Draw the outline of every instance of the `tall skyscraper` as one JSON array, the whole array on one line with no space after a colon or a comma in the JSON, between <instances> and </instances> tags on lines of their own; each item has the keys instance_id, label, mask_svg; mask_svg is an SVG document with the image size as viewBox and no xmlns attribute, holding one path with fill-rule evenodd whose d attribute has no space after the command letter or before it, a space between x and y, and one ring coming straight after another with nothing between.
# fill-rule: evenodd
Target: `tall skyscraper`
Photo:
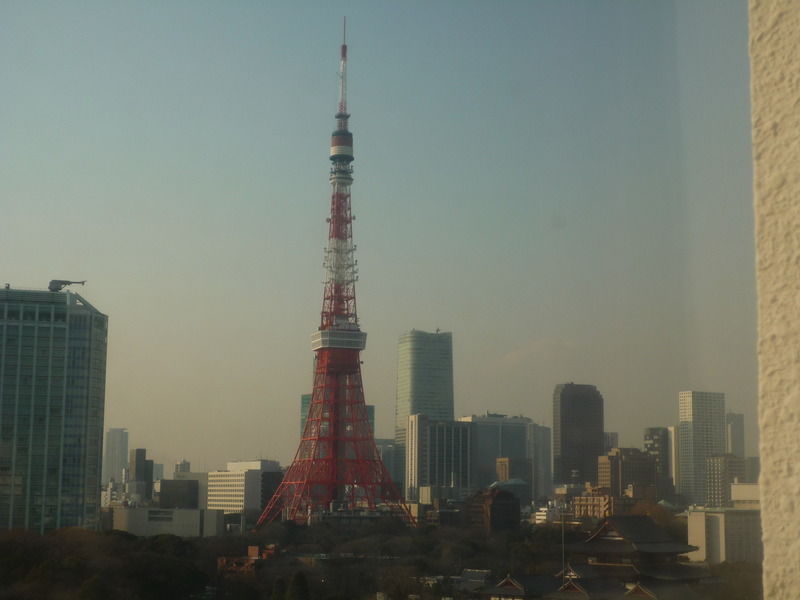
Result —
<instances>
[{"instance_id":1,"label":"tall skyscraper","mask_svg":"<svg viewBox=\"0 0 800 600\"><path fill-rule=\"evenodd\" d=\"M60 291L71 282L52 281L49 291L0 289L0 529L21 528L41 532L71 526L95 528L99 518L107 336L107 318L81 296L71 291Z\"/></svg>"},{"instance_id":2,"label":"tall skyscraper","mask_svg":"<svg viewBox=\"0 0 800 600\"><path fill-rule=\"evenodd\" d=\"M594 385L567 383L555 385L553 399L553 438L554 482L558 484L572 483L597 482L597 458L603 454L604 440L604 402L602 396Z\"/></svg>"},{"instance_id":3,"label":"tall skyscraper","mask_svg":"<svg viewBox=\"0 0 800 600\"><path fill-rule=\"evenodd\" d=\"M551 428L531 422L528 426L528 457L531 462L532 474L531 492L534 500L541 501L550 497L553 485L552 466L552 437Z\"/></svg>"},{"instance_id":4,"label":"tall skyscraper","mask_svg":"<svg viewBox=\"0 0 800 600\"><path fill-rule=\"evenodd\" d=\"M130 450L129 456L127 490L130 496L134 497L141 502L146 502L152 499L153 495L154 469L154 461L146 458L146 449L142 448Z\"/></svg>"},{"instance_id":5,"label":"tall skyscraper","mask_svg":"<svg viewBox=\"0 0 800 600\"><path fill-rule=\"evenodd\" d=\"M670 463L672 454L671 450L669 429L666 427L652 427L644 429L644 453L652 457L655 463L657 482L658 495L663 498L664 496L669 495L674 491L674 482L672 478L671 467Z\"/></svg>"},{"instance_id":6,"label":"tall skyscraper","mask_svg":"<svg viewBox=\"0 0 800 600\"><path fill-rule=\"evenodd\" d=\"M415 414L426 414L431 420L444 421L453 421L454 415L452 333L436 331L432 333L416 330L412 330L399 337L396 389L395 420L395 455L398 462L395 471L402 482L405 477L404 463L406 443L406 432L409 416Z\"/></svg>"},{"instance_id":7,"label":"tall skyscraper","mask_svg":"<svg viewBox=\"0 0 800 600\"><path fill-rule=\"evenodd\" d=\"M677 491L680 483L680 448L679 427L674 425L667 427L669 440L670 460L670 475L674 489Z\"/></svg>"},{"instance_id":8,"label":"tall skyscraper","mask_svg":"<svg viewBox=\"0 0 800 600\"><path fill-rule=\"evenodd\" d=\"M726 453L745 459L745 444L744 421L744 414L738 413L728 412L725 417Z\"/></svg>"},{"instance_id":9,"label":"tall skyscraper","mask_svg":"<svg viewBox=\"0 0 800 600\"><path fill-rule=\"evenodd\" d=\"M705 504L707 500L707 459L712 456L725 454L725 402L724 393L691 391L681 391L679 395L679 453L680 461L679 492L691 502L697 504Z\"/></svg>"},{"instance_id":10,"label":"tall skyscraper","mask_svg":"<svg viewBox=\"0 0 800 600\"><path fill-rule=\"evenodd\" d=\"M121 428L110 428L106 433L102 471L102 481L103 485L107 485L111 479L118 483L122 483L122 472L128 465L128 433L127 429Z\"/></svg>"}]
</instances>

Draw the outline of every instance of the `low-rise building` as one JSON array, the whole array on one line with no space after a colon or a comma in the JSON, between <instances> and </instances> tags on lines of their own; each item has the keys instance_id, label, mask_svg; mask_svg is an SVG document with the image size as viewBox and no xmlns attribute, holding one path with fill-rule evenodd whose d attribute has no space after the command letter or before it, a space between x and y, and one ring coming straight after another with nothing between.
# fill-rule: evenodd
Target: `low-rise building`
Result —
<instances>
[{"instance_id":1,"label":"low-rise building","mask_svg":"<svg viewBox=\"0 0 800 600\"><path fill-rule=\"evenodd\" d=\"M113 507L113 529L124 531L139 536L152 536L162 534L170 534L182 537L210 537L219 536L224 533L224 517L222 511L197 509L167 509L148 507Z\"/></svg>"},{"instance_id":2,"label":"low-rise building","mask_svg":"<svg viewBox=\"0 0 800 600\"><path fill-rule=\"evenodd\" d=\"M763 558L763 547L761 539L760 510L729 508L691 509L688 516L688 540L690 545L697 546L697 550L688 554L691 561L704 561L710 564L716 564L724 562L745 562L760 563Z\"/></svg>"}]
</instances>

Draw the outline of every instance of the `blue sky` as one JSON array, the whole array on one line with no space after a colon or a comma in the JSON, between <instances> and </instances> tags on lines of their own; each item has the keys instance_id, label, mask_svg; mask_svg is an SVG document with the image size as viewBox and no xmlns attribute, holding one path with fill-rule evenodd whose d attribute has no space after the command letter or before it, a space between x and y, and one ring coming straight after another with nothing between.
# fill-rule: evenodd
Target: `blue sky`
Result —
<instances>
[{"instance_id":1,"label":"blue sky","mask_svg":"<svg viewBox=\"0 0 800 600\"><path fill-rule=\"evenodd\" d=\"M455 340L456 413L503 412L526 415L550 425L553 385L566 381L596 384L606 398L606 429L620 431L623 444L640 445L642 428L676 422L678 390L725 391L729 409L746 413L749 453L755 453L755 299L745 2L526 1L452 2L336 2L4 3L0 9L0 128L0 278L16 287L45 287L50 278L88 279L81 293L111 317L106 426L129 427L132 442L168 463L184 456L201 468L260 455L288 462L296 448L299 396L311 386L309 335L318 324L328 201L327 146L336 104L336 74L342 15L348 18L350 112L355 141L354 232L360 269L359 315L369 338L363 358L367 401L377 406L377 435L389 437L393 419L396 340L408 328L450 330Z\"/></svg>"}]
</instances>

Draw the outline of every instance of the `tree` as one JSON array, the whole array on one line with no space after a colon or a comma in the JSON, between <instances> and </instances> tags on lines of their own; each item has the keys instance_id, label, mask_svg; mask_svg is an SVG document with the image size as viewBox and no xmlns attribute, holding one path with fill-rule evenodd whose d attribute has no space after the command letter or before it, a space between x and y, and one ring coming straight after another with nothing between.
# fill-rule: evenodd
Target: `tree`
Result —
<instances>
[{"instance_id":1,"label":"tree","mask_svg":"<svg viewBox=\"0 0 800 600\"><path fill-rule=\"evenodd\" d=\"M307 578L302 571L296 571L292 576L285 596L286 600L311 600L311 595Z\"/></svg>"}]
</instances>

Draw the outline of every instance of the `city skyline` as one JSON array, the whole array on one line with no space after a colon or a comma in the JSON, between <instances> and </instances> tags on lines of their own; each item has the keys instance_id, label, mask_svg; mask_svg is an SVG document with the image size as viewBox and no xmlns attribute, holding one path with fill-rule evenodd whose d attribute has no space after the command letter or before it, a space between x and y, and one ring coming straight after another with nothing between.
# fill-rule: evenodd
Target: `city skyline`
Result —
<instances>
[{"instance_id":1,"label":"city skyline","mask_svg":"<svg viewBox=\"0 0 800 600\"><path fill-rule=\"evenodd\" d=\"M548 426L552 387L562 381L589 382L604 391L607 430L619 432L622 446L639 446L642 428L677 424L676 392L689 389L724 391L730 411L745 414L747 455L755 455L755 333L746 29L746 4L508 3L502 12L488 4L444 2L437 6L349 3L306 10L245 4L193 10L188 2L159 8L6 4L1 70L11 92L0 101L8 136L0 158L2 193L13 201L0 225L0 254L15 257L1 275L15 288L44 287L52 277L87 278L86 295L111 317L105 428L128 428L132 447L147 447L156 461L168 464L183 456L209 469L234 458L271 457L287 465L297 444L297 396L306 391L310 359L307 334L318 318L321 248L328 195L324 167L339 31L330 25L348 14L351 51L350 96L358 145L353 203L360 269L359 314L371 341L363 356L366 403L376 405L378 437L392 437L396 337L411 328L454 332L455 416L493 412L524 415ZM398 154L413 149L412 179L397 186Z\"/></svg>"}]
</instances>

